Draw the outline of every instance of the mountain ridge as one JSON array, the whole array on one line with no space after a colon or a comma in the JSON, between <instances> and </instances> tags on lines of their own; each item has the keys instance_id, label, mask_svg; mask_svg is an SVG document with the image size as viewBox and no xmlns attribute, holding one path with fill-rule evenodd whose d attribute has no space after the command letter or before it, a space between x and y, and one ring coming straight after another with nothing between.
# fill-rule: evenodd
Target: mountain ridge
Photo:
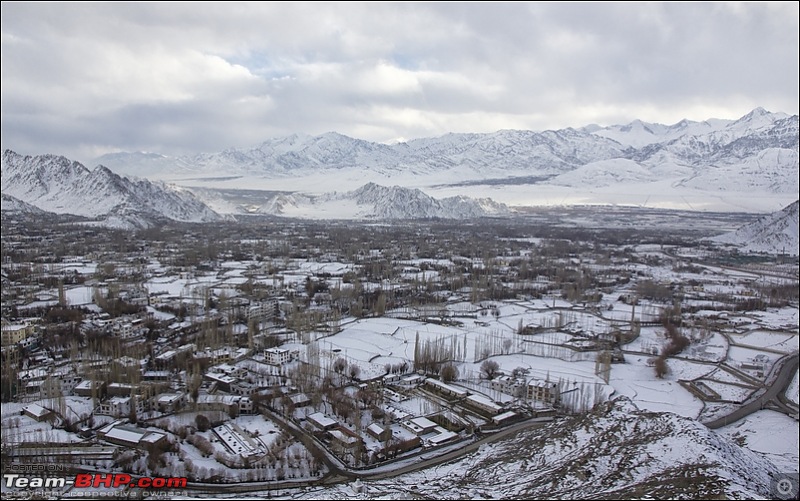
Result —
<instances>
[{"instance_id":1,"label":"mountain ridge","mask_svg":"<svg viewBox=\"0 0 800 501\"><path fill-rule=\"evenodd\" d=\"M41 163L60 173L45 172L42 165L8 185L8 193L50 212L64 211L69 204L71 212L92 217L97 210L125 212L125 204L112 203L112 197L87 203L92 194L107 188L116 193L141 191L155 196L149 185L133 186L140 181L119 177L132 173L157 183L169 183L174 207L181 191L188 197L193 193L223 212L342 218L452 217L457 213L476 214L471 202L456 210L457 201L471 199L488 214L505 213L504 207L571 204L615 205L767 213L791 203L799 189L798 117L757 108L736 120L711 119L701 122L682 120L670 126L635 120L624 126L569 128L539 132L505 129L490 133L451 133L433 138L420 138L394 144L375 143L330 132L317 136L298 134L266 140L254 148L229 148L221 152L171 157L152 152L107 154L92 172L78 163L51 155L41 155ZM354 193L369 183L411 190L400 196L390 190L381 192L396 202L386 205L337 199L343 213L337 216L334 193ZM243 204L232 201L231 191L248 190L266 195ZM50 193L50 184L78 192L72 202L59 202L57 193ZM139 196L116 197L129 200L128 212L149 204ZM420 204L417 212L396 205L401 200ZM417 189L441 205L435 211L431 201L420 202L421 197ZM173 214L166 217L179 220L187 218Z\"/></svg>"},{"instance_id":2,"label":"mountain ridge","mask_svg":"<svg viewBox=\"0 0 800 501\"><path fill-rule=\"evenodd\" d=\"M172 157L137 154L128 157L118 153L98 159L115 171L135 173L190 186L248 189L257 185L263 189L312 194L352 191L368 182L425 189L426 193L440 192L443 198L460 194L482 199L489 186L522 185L541 188L540 193L549 194L551 186L565 189L562 199L575 192L595 203L617 204L614 193L641 194L641 200L652 200L662 195L672 197L662 207L672 207L684 200L731 196L733 207L753 196L764 200L779 194L782 203L798 189L798 117L757 108L737 120L709 119L702 122L683 120L671 125L652 124L637 120L623 126L568 128L538 132L510 129L487 133L451 133L431 138L420 138L392 144L375 143L331 132L316 136L298 134L270 139L253 148L229 148L221 152ZM518 198L536 206L540 197L520 192ZM504 194L496 190L491 198L508 205L520 205L516 200L495 198ZM764 212L769 203L750 203L752 212ZM601 184L596 183L591 171L602 170ZM465 191L465 185L485 188Z\"/></svg>"},{"instance_id":3,"label":"mountain ridge","mask_svg":"<svg viewBox=\"0 0 800 501\"><path fill-rule=\"evenodd\" d=\"M141 179L122 177L101 164L91 171L78 162L56 155L23 156L7 149L2 156L2 189L4 194L44 211L99 219L113 226L130 227L148 226L161 218L187 222L206 222L222 220L221 216L210 209L187 190Z\"/></svg>"},{"instance_id":4,"label":"mountain ridge","mask_svg":"<svg viewBox=\"0 0 800 501\"><path fill-rule=\"evenodd\" d=\"M760 218L734 231L712 238L712 241L738 246L742 252L757 252L771 254L785 254L797 256L800 245L800 237L798 233L798 226L800 222L800 199L778 211Z\"/></svg>"},{"instance_id":5,"label":"mountain ridge","mask_svg":"<svg viewBox=\"0 0 800 501\"><path fill-rule=\"evenodd\" d=\"M275 192L261 200L259 204L238 205L227 203L212 193L156 183L143 179L122 177L101 164L91 171L79 163L57 155L23 156L7 149L2 158L3 211L32 213L36 210L100 219L105 225L126 228L139 228L153 225L160 218L184 222L204 222L219 221L223 217L209 205L215 205L220 212L231 214L256 214L316 218L397 220L402 219L460 219L509 214L508 208L489 199L475 200L460 196L436 199L419 190L396 186L386 187L370 182L348 193L331 193L316 197ZM343 217L338 210L341 206L350 207L350 212Z\"/></svg>"},{"instance_id":6,"label":"mountain ridge","mask_svg":"<svg viewBox=\"0 0 800 501\"><path fill-rule=\"evenodd\" d=\"M541 146L540 153L556 152L558 145L573 147L569 154L561 154L561 159L584 163L601 160L607 155L635 160L649 158L657 148L645 148L654 144L675 146L675 141L680 137L711 137L705 142L714 145L731 143L743 132L768 133L774 141L778 136L787 140L778 143L784 148L797 148L797 115L789 116L784 113L771 113L759 107L737 120L711 119L701 122L683 120L670 126L635 120L626 125L603 127L589 132L590 126L536 132L528 130L504 129L487 133L449 133L439 136L415 139L393 144L380 143L354 138L335 132L329 132L316 136L297 134L267 139L257 146L249 148L228 148L217 153L201 153L179 157L170 157L150 152L117 152L100 156L94 161L112 168L128 155L146 160L181 159L186 163L195 163L199 166L218 165L226 161L288 169L299 166L294 162L300 159L299 153L303 152L312 165L324 165L335 168L354 166L364 166L375 157L406 155L417 161L417 157L434 158L446 154L455 158L467 152L478 150L486 154L513 153L513 145ZM652 136L650 143L635 136L637 126ZM580 142L595 141L593 149ZM582 146L582 151L576 150L575 145ZM786 125L789 130L780 131Z\"/></svg>"}]
</instances>

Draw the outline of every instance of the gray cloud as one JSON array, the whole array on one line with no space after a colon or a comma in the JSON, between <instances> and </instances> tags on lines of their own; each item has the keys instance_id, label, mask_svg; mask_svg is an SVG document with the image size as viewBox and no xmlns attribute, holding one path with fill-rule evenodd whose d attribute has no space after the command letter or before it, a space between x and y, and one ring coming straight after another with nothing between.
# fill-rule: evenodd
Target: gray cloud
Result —
<instances>
[{"instance_id":1,"label":"gray cloud","mask_svg":"<svg viewBox=\"0 0 800 501\"><path fill-rule=\"evenodd\" d=\"M333 130L359 138L380 141L467 131L482 132L508 128L542 129L627 122L635 118L670 124L682 119L737 118L757 106L793 114L798 113L798 6L797 2L759 3L319 3L34 3L3 3L2 8L2 147L25 153L58 153L84 160L109 151L144 150L175 154L255 145L267 138L301 132L315 134Z\"/></svg>"}]
</instances>

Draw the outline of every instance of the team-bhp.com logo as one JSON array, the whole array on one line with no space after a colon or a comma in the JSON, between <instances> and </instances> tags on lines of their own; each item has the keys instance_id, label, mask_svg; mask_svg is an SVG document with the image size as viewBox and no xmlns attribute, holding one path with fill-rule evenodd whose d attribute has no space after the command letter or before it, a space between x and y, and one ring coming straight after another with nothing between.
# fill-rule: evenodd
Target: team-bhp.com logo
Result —
<instances>
[{"instance_id":1,"label":"team-bhp.com logo","mask_svg":"<svg viewBox=\"0 0 800 501\"><path fill-rule=\"evenodd\" d=\"M70 486L77 488L122 488L126 487L133 488L152 489L185 488L187 484L187 477L172 477L168 478L158 477L133 477L125 473L114 474L84 473L76 474L74 479L59 477L31 476L16 473L3 474L5 487L9 488L32 489L58 489Z\"/></svg>"},{"instance_id":2,"label":"team-bhp.com logo","mask_svg":"<svg viewBox=\"0 0 800 501\"><path fill-rule=\"evenodd\" d=\"M773 478L771 486L771 494L773 499L784 500L798 500L798 490L800 483L800 475L795 473L792 474L786 473L785 474L781 474Z\"/></svg>"}]
</instances>

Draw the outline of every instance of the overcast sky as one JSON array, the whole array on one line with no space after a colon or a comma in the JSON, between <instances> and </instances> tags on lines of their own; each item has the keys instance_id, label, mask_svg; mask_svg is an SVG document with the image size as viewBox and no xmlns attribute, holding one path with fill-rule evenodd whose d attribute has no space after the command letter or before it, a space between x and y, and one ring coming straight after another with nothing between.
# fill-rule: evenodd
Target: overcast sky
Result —
<instances>
[{"instance_id":1,"label":"overcast sky","mask_svg":"<svg viewBox=\"0 0 800 501\"><path fill-rule=\"evenodd\" d=\"M791 114L798 114L799 2L761 3L293 3L3 3L2 12L2 148L25 154L57 153L83 162L112 151L153 151L168 154L218 151L230 147L252 147L269 138L296 133L318 134L333 131L374 142L437 136L449 132L488 132L503 129L539 130L627 123L634 119L671 124L683 119L738 118L758 106Z\"/></svg>"}]
</instances>

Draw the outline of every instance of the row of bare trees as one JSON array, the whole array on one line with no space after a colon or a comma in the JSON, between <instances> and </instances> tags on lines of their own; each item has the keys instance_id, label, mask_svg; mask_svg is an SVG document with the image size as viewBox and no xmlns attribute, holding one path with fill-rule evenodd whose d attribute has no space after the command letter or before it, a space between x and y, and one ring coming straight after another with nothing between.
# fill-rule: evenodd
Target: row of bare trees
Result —
<instances>
[{"instance_id":1,"label":"row of bare trees","mask_svg":"<svg viewBox=\"0 0 800 501\"><path fill-rule=\"evenodd\" d=\"M669 371L666 359L671 356L679 354L691 343L690 339L682 333L679 326L680 320L680 305L676 303L673 307L665 308L662 312L660 319L665 331L666 343L654 363L655 373L658 378L663 378Z\"/></svg>"}]
</instances>

